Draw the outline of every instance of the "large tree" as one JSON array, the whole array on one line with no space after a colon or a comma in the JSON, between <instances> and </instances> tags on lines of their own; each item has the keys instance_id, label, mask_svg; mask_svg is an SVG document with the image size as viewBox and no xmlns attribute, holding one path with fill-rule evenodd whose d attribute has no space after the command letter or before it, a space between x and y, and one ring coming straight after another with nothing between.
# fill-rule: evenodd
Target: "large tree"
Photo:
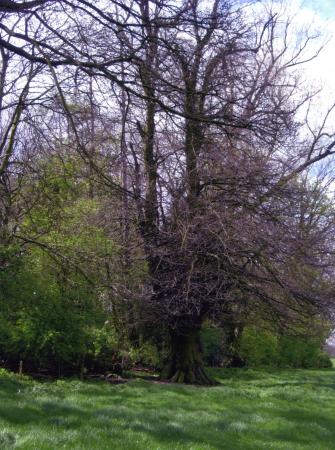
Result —
<instances>
[{"instance_id":1,"label":"large tree","mask_svg":"<svg viewBox=\"0 0 335 450\"><path fill-rule=\"evenodd\" d=\"M180 4L142 0L132 2L63 0L58 2L29 2L30 13L21 15L15 27L10 27L18 2L10 2L1 25L0 43L5 52L13 52L35 64L44 65L54 86L54 94L68 124L67 139L71 140L92 171L113 193L117 192L123 202L125 241L128 227L127 212L137 213L136 221L149 273L146 301L150 306L150 319L168 327L171 337L171 354L162 375L173 381L211 383L202 367L200 331L204 319L243 300L260 304L280 322L300 311L325 312L329 305L329 292L324 287L334 264L328 251L330 227L319 233L306 252L300 250L298 215L301 195L308 195L308 188L303 188L298 178L309 167L332 155L335 142L325 119L307 135L308 127L299 118L313 95L301 90L298 67L317 55L305 52L312 35L301 33L293 45L289 20L283 21L278 12L256 4L246 7L244 2L214 1L209 4L191 0ZM100 151L94 151L72 106L71 98L89 92L91 111L105 108L111 118L108 124L102 120L103 136L109 131L111 148L116 149L113 167L105 165ZM293 262L315 273L312 284L306 284L306 279L293 273Z\"/></svg>"}]
</instances>

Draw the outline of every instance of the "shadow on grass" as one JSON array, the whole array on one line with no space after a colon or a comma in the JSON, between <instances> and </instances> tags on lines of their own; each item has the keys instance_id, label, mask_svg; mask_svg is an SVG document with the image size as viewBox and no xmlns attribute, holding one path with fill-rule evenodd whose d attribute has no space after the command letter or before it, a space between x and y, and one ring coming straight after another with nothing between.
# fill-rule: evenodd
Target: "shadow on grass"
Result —
<instances>
[{"instance_id":1,"label":"shadow on grass","mask_svg":"<svg viewBox=\"0 0 335 450\"><path fill-rule=\"evenodd\" d=\"M62 448L124 448L121 443L130 439L132 449L159 448L229 449L288 448L293 449L298 444L311 449L331 449L335 438L335 428L334 417L330 417L319 408L311 411L277 403L276 394L266 400L274 401L272 409L265 409L262 400L253 402L239 394L240 386L248 387L254 384L256 391L274 387L279 389L289 386L303 386L306 382L297 380L299 374L292 375L292 380L283 382L282 374L236 369L219 373L221 381L226 380L236 391L236 397L227 398L224 385L208 390L179 385L162 385L141 381L115 386L100 382L90 382L71 385L52 383L32 383L0 379L0 421L24 433L31 427L40 429L45 435L61 433L67 430L78 430L81 436L75 443L68 439ZM321 384L311 383L312 375L305 374L307 382L313 388L326 388L328 375L319 377ZM95 446L88 445L85 436L88 428L97 441ZM106 443L113 437L114 447L108 447ZM273 383L273 377L278 378L278 384ZM335 384L329 384L333 390ZM42 445L38 449L47 448Z\"/></svg>"}]
</instances>

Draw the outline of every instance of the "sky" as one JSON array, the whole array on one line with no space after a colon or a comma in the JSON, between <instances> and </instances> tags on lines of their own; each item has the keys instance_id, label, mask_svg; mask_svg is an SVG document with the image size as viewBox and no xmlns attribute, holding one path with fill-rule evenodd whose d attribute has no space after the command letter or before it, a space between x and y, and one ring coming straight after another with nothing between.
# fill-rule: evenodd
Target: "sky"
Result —
<instances>
[{"instance_id":1,"label":"sky","mask_svg":"<svg viewBox=\"0 0 335 450\"><path fill-rule=\"evenodd\" d=\"M320 43L323 39L328 42L317 59L306 66L305 75L312 80L323 85L325 90L325 102L329 101L333 98L335 99L335 0L302 0L302 2L295 1L294 9L298 7L298 11L299 20L308 22L312 22L316 30L318 30L321 36ZM299 8L299 2L301 6Z\"/></svg>"},{"instance_id":2,"label":"sky","mask_svg":"<svg viewBox=\"0 0 335 450\"><path fill-rule=\"evenodd\" d=\"M290 30L291 37L290 42L293 51L297 37L303 36L303 33L298 33L303 29L309 28L309 34L319 37L308 42L308 50L305 51L305 59L315 53L322 47L324 47L317 58L294 69L298 71L302 74L301 78L306 81L305 88L323 88L323 92L315 100L315 113L316 122L319 122L321 117L329 107L335 103L335 0L250 0L250 3L255 7L254 11L262 13L263 7L279 13L279 23L289 18L291 23ZM335 124L335 112L332 120Z\"/></svg>"},{"instance_id":3,"label":"sky","mask_svg":"<svg viewBox=\"0 0 335 450\"><path fill-rule=\"evenodd\" d=\"M335 16L335 1L333 0L304 0L303 2L303 6L312 10L316 12L326 20L332 17L334 18Z\"/></svg>"}]
</instances>

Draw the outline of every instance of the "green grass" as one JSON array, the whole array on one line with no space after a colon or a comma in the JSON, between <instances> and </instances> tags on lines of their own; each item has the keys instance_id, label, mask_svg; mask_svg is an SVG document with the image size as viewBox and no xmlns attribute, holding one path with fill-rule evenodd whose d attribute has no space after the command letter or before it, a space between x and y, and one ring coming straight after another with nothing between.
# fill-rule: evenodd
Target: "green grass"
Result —
<instances>
[{"instance_id":1,"label":"green grass","mask_svg":"<svg viewBox=\"0 0 335 450\"><path fill-rule=\"evenodd\" d=\"M308 449L312 450L323 449L331 450L335 448L335 370L280 370L272 371L233 369L212 371L222 385L210 388L152 383L142 379L119 385L111 385L103 382L57 381L49 383L42 383L0 372L0 449L33 449L37 450L80 449L86 450L97 449L157 450L170 449L206 450L211 449L243 450L254 449Z\"/></svg>"}]
</instances>

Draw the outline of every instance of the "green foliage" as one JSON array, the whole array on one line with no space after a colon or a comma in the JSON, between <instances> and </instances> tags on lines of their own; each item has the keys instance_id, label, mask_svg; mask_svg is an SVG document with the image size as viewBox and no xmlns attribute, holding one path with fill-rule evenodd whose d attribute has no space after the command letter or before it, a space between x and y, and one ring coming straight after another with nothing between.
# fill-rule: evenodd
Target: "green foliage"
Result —
<instances>
[{"instance_id":1,"label":"green foliage","mask_svg":"<svg viewBox=\"0 0 335 450\"><path fill-rule=\"evenodd\" d=\"M26 217L21 227L20 233L31 237L38 244L26 246L24 251L15 243L0 247L0 262L6 260L5 269L0 271L0 357L11 367L17 368L19 360L23 360L25 370L45 370L58 374L78 371L87 363L103 366L112 355L114 359L117 352L115 340L115 329L110 337L103 325L109 316L106 304L110 300L101 286L106 276L106 265L109 270L109 283L113 282L119 275L112 270L119 259L117 245L108 235L104 227L99 225L98 217L101 207L99 201L86 197L87 183L75 177L75 160L62 161L52 158L45 162L41 160L41 170L43 174L36 185L32 183L27 190L39 190L39 199Z\"/></svg>"},{"instance_id":2,"label":"green foliage","mask_svg":"<svg viewBox=\"0 0 335 450\"><path fill-rule=\"evenodd\" d=\"M279 365L283 367L321 368L328 368L332 367L331 361L328 355L320 350L323 343L321 339L310 337L304 338L300 337L282 336L279 340L280 348L279 361Z\"/></svg>"},{"instance_id":3,"label":"green foliage","mask_svg":"<svg viewBox=\"0 0 335 450\"><path fill-rule=\"evenodd\" d=\"M278 340L276 336L269 332L250 327L246 327L243 332L241 341L240 350L241 357L242 357L248 366L276 366L278 362Z\"/></svg>"},{"instance_id":4,"label":"green foliage","mask_svg":"<svg viewBox=\"0 0 335 450\"><path fill-rule=\"evenodd\" d=\"M309 336L301 337L302 336L279 335L254 327L245 327L242 337L240 351L241 356L245 361L248 366L290 367L297 368L326 368L331 367L331 363L330 359L321 349L324 341L323 337L318 338Z\"/></svg>"},{"instance_id":5,"label":"green foliage","mask_svg":"<svg viewBox=\"0 0 335 450\"><path fill-rule=\"evenodd\" d=\"M133 365L141 365L147 367L157 368L162 365L162 361L163 355L158 351L157 346L152 343L148 341L149 342L143 342L140 346L136 347L134 346L132 347L129 355Z\"/></svg>"},{"instance_id":6,"label":"green foliage","mask_svg":"<svg viewBox=\"0 0 335 450\"><path fill-rule=\"evenodd\" d=\"M332 360L326 352L320 352L318 356L318 367L328 369L333 367L333 362Z\"/></svg>"},{"instance_id":7,"label":"green foliage","mask_svg":"<svg viewBox=\"0 0 335 450\"><path fill-rule=\"evenodd\" d=\"M21 260L19 268L8 270L6 278L2 274L2 283L0 287L0 359L4 360L12 367L17 368L20 360L24 361L24 370L45 370L58 374L78 371L84 366L94 370L110 370L123 360L126 353L125 346L119 334L106 320L110 315L103 309L103 305L96 301L99 293L78 274L68 273L67 276L71 275L71 279L65 278L61 270L55 266L50 267L52 260L41 250L35 248Z\"/></svg>"},{"instance_id":8,"label":"green foliage","mask_svg":"<svg viewBox=\"0 0 335 450\"><path fill-rule=\"evenodd\" d=\"M17 263L18 256L20 253L20 248L18 244L16 243L7 243L5 244L0 242L0 268L1 266L0 275L0 283L7 266Z\"/></svg>"},{"instance_id":9,"label":"green foliage","mask_svg":"<svg viewBox=\"0 0 335 450\"><path fill-rule=\"evenodd\" d=\"M121 336L111 324L107 320L102 327L92 327L90 335L90 341L87 354L85 358L85 367L90 370L97 371L107 371L118 372L127 367L126 360L127 352L126 347Z\"/></svg>"},{"instance_id":10,"label":"green foliage","mask_svg":"<svg viewBox=\"0 0 335 450\"><path fill-rule=\"evenodd\" d=\"M204 359L205 364L209 366L218 366L222 365L224 358L224 331L219 327L217 327L210 323L206 323L203 327L201 333L201 338L203 347Z\"/></svg>"},{"instance_id":11,"label":"green foliage","mask_svg":"<svg viewBox=\"0 0 335 450\"><path fill-rule=\"evenodd\" d=\"M73 368L78 366L85 353L87 337L85 326L93 320L89 317L94 311L93 304L88 301L90 294L88 287L83 284L77 285L75 290L69 289L62 283L61 274L56 272L53 276L48 270L48 257L39 250L35 249L21 261L19 269L9 271L0 288L0 310L1 314L0 329L0 355L14 365L22 359L25 365L34 369L44 368L55 372L65 368ZM83 315L83 306L86 310Z\"/></svg>"}]
</instances>

